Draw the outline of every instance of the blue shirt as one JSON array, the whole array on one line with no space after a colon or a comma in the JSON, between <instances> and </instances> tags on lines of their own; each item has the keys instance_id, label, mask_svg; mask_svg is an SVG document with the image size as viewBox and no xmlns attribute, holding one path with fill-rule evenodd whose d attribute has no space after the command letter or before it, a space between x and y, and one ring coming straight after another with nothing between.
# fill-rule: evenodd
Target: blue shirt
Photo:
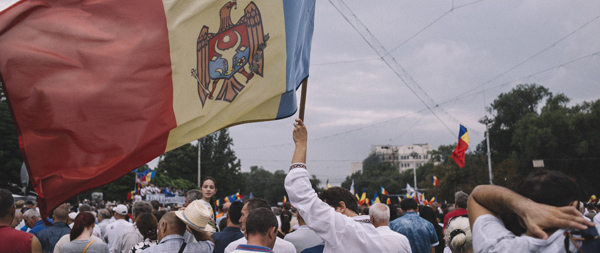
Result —
<instances>
[{"instance_id":1,"label":"blue shirt","mask_svg":"<svg viewBox=\"0 0 600 253\"><path fill-rule=\"evenodd\" d=\"M46 229L46 227L43 221L44 220L39 220L34 226L34 227L29 230L29 233L31 233L35 235L40 231L44 229Z\"/></svg>"},{"instance_id":2,"label":"blue shirt","mask_svg":"<svg viewBox=\"0 0 600 253\"><path fill-rule=\"evenodd\" d=\"M38 232L37 232L36 236L41 243L43 252L47 252L45 251L53 252L56 244L61 237L66 234L69 234L71 230L65 222L57 222L52 226L50 226Z\"/></svg>"},{"instance_id":3,"label":"blue shirt","mask_svg":"<svg viewBox=\"0 0 600 253\"><path fill-rule=\"evenodd\" d=\"M437 234L433 225L428 221L422 218L415 212L406 212L403 216L392 221L389 225L390 229L404 235L408 238L413 253L431 253L431 248L439 244Z\"/></svg>"},{"instance_id":4,"label":"blue shirt","mask_svg":"<svg viewBox=\"0 0 600 253\"><path fill-rule=\"evenodd\" d=\"M215 233L211 236L215 243L214 253L223 253L225 249L229 244L230 243L243 237L245 237L244 236L239 227L226 227L220 232Z\"/></svg>"}]
</instances>

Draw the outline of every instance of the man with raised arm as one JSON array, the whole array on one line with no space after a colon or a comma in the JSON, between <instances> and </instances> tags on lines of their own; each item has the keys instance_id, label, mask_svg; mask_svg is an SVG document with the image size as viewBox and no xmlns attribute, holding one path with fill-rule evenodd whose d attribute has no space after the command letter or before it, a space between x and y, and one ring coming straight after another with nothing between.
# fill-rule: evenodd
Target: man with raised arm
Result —
<instances>
[{"instance_id":1,"label":"man with raised arm","mask_svg":"<svg viewBox=\"0 0 600 253\"><path fill-rule=\"evenodd\" d=\"M557 171L548 171L542 170L534 174L523 182L519 190L519 194L503 187L491 185L481 185L476 187L471 194L468 201L468 210L473 236L473 247L475 252L565 252L565 248L572 252L578 252L578 248L591 246L594 242L598 246L599 238L585 242L581 238L582 233L588 235L594 234L598 235L593 223L588 220L574 207L578 205L577 197L579 193L578 185L572 179ZM525 226L526 231L525 235L516 235L509 231L498 217L502 214L514 212L520 219L520 223ZM600 252L596 249L591 251L585 249L584 252Z\"/></svg>"},{"instance_id":2,"label":"man with raised arm","mask_svg":"<svg viewBox=\"0 0 600 253\"><path fill-rule=\"evenodd\" d=\"M386 252L382 246L383 241L379 233L370 222L368 216L357 216L358 207L356 198L348 190L338 187L329 188L318 196L312 187L309 178L309 174L306 168L307 130L302 120L296 119L294 126L293 137L295 148L289 173L285 179L285 187L291 203L299 212L309 227L321 237L325 243L323 252Z\"/></svg>"}]
</instances>

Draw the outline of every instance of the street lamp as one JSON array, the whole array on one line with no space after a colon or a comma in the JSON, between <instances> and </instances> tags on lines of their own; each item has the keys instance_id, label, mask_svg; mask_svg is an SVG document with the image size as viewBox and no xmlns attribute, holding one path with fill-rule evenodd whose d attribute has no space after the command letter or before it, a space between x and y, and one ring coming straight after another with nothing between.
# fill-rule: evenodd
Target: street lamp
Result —
<instances>
[{"instance_id":1,"label":"street lamp","mask_svg":"<svg viewBox=\"0 0 600 253\"><path fill-rule=\"evenodd\" d=\"M493 177L491 163L491 155L489 135L489 128L488 126L493 123L493 119L488 118L487 115L485 116L479 120L480 123L486 125L486 134L487 148L488 164L489 172L490 184L493 185Z\"/></svg>"},{"instance_id":2,"label":"street lamp","mask_svg":"<svg viewBox=\"0 0 600 253\"><path fill-rule=\"evenodd\" d=\"M410 155L413 159L413 163L414 167L413 166L414 172L414 186L415 190L418 190L417 184L416 169L417 169L416 162L416 158L418 157L418 153L417 153L413 151Z\"/></svg>"}]
</instances>

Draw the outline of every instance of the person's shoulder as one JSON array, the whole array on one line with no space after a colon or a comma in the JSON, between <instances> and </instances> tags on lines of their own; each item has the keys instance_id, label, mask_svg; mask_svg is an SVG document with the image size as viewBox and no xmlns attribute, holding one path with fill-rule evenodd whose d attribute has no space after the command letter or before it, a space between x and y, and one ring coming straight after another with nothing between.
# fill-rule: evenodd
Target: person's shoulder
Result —
<instances>
[{"instance_id":1,"label":"person's shoulder","mask_svg":"<svg viewBox=\"0 0 600 253\"><path fill-rule=\"evenodd\" d=\"M279 249L278 252L281 250L287 250L283 252L296 252L294 244L278 237L277 236L274 248L276 247Z\"/></svg>"},{"instance_id":2,"label":"person's shoulder","mask_svg":"<svg viewBox=\"0 0 600 253\"><path fill-rule=\"evenodd\" d=\"M241 244L245 244L247 241L245 237L241 237L241 238L230 243L226 247L224 252L231 252L235 250L237 246Z\"/></svg>"}]
</instances>

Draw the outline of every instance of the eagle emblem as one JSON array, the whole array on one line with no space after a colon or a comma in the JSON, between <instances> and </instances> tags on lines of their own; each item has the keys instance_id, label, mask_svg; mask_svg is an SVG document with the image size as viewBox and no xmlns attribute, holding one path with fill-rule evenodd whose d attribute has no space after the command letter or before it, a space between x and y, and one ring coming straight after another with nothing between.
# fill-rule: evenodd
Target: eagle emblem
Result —
<instances>
[{"instance_id":1,"label":"eagle emblem","mask_svg":"<svg viewBox=\"0 0 600 253\"><path fill-rule=\"evenodd\" d=\"M245 80L247 84L256 74L263 78L263 51L269 38L268 34L264 34L260 11L254 2L250 2L244 10L244 14L234 25L230 15L233 8L237 8L237 2L233 1L225 4L220 10L220 27L216 33L210 33L208 28L205 24L200 31L197 41L197 68L191 70L191 74L197 81L199 97L203 107L207 100L220 100L228 102L232 102L245 87L239 80Z\"/></svg>"}]
</instances>

